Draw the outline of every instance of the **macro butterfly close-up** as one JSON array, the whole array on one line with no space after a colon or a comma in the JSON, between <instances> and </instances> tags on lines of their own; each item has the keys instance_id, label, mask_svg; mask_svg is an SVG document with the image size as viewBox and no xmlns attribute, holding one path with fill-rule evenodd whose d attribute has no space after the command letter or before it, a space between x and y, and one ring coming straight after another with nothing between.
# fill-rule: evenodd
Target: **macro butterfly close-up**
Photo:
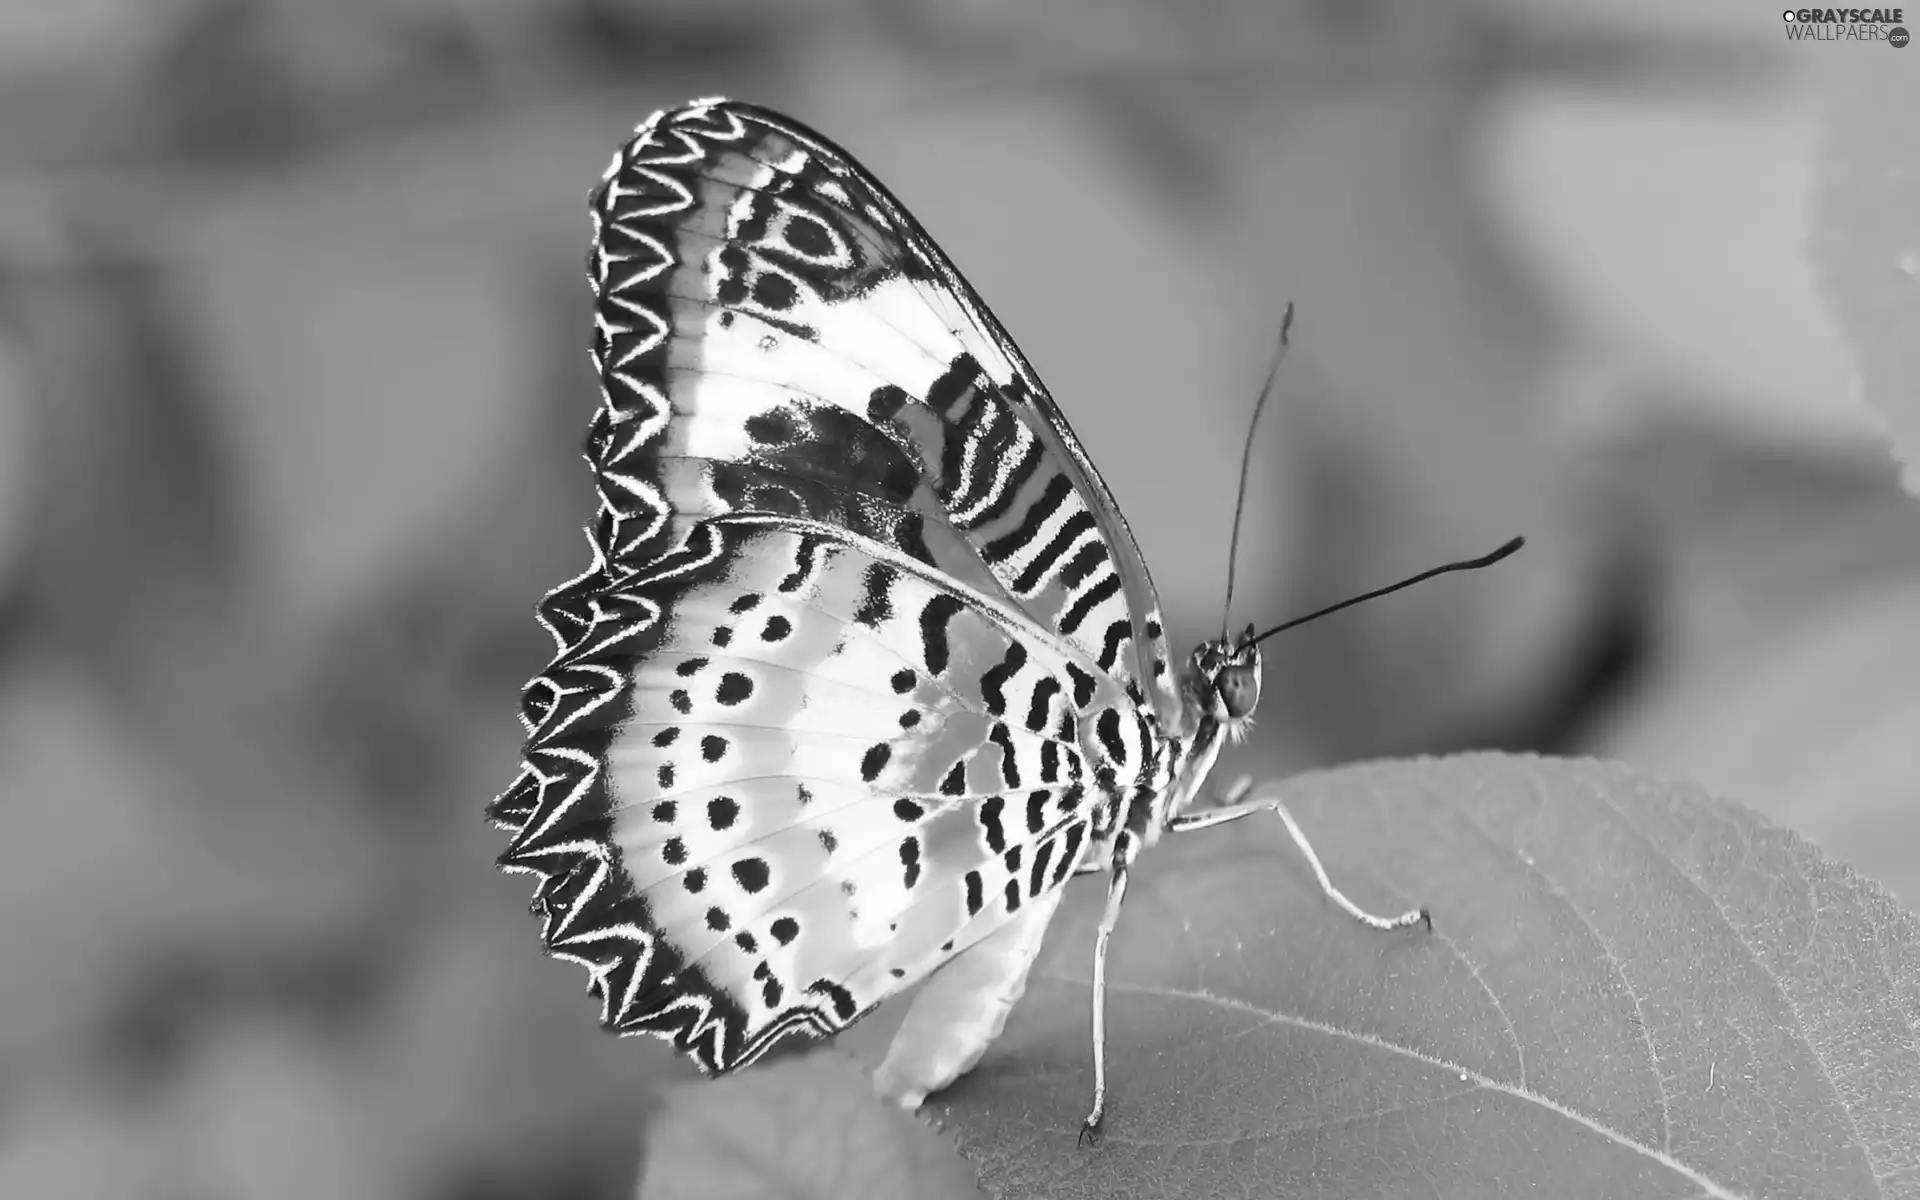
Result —
<instances>
[{"instance_id":1,"label":"macro butterfly close-up","mask_svg":"<svg viewBox=\"0 0 1920 1200\"><path fill-rule=\"evenodd\" d=\"M1920 238L1920 74L1897 9L1572 13L1547 4L697 4L612 0L475 4L211 2L21 5L0 41L13 125L0 218L0 877L0 1199L1067 1200L1190 1197L1920 1200L1920 508Z\"/></svg>"},{"instance_id":2,"label":"macro butterfly close-up","mask_svg":"<svg viewBox=\"0 0 1920 1200\"><path fill-rule=\"evenodd\" d=\"M1381 931L1432 923L1424 908L1385 918L1361 910L1334 887L1295 820L1275 801L1204 789L1223 744L1244 735L1261 694L1261 654L1254 628L1173 654L1146 564L1113 497L1054 401L993 315L903 205L846 153L802 124L761 108L715 98L656 113L619 151L592 197L593 354L602 391L585 452L599 492L588 570L549 594L539 610L560 651L524 692L525 763L490 813L513 834L501 864L540 877L533 905L551 953L586 965L609 1029L662 1035L711 1075L747 1066L787 1034L833 1036L891 997L926 981L874 1077L879 1094L910 1109L972 1068L1004 1026L1070 878L1102 873L1108 895L1093 954L1091 1135L1106 1114L1104 965L1136 857L1162 837L1260 814L1278 815L1331 902Z\"/></svg>"}]
</instances>

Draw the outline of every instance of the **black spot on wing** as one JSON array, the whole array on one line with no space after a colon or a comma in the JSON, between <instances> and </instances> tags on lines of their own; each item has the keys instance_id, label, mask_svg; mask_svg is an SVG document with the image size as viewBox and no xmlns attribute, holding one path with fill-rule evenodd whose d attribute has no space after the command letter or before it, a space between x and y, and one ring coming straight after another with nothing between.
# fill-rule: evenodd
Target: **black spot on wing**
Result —
<instances>
[{"instance_id":1,"label":"black spot on wing","mask_svg":"<svg viewBox=\"0 0 1920 1200\"><path fill-rule=\"evenodd\" d=\"M947 369L928 386L925 397L927 406L949 418L955 405L968 395L982 374L978 363L971 354L963 352L952 361Z\"/></svg>"},{"instance_id":2,"label":"black spot on wing","mask_svg":"<svg viewBox=\"0 0 1920 1200\"><path fill-rule=\"evenodd\" d=\"M822 978L808 985L807 992L825 997L830 1004L837 1019L842 1022L850 1021L858 1010L853 996L844 988L830 979Z\"/></svg>"},{"instance_id":3,"label":"black spot on wing","mask_svg":"<svg viewBox=\"0 0 1920 1200\"><path fill-rule=\"evenodd\" d=\"M863 756L860 770L863 781L870 783L874 782L890 760L892 749L889 743L881 742L870 746Z\"/></svg>"},{"instance_id":4,"label":"black spot on wing","mask_svg":"<svg viewBox=\"0 0 1920 1200\"><path fill-rule=\"evenodd\" d=\"M715 257L719 268L714 279L714 294L719 303L727 307L737 307L748 299L747 278L751 270L751 260L745 247L737 244L723 245Z\"/></svg>"},{"instance_id":5,"label":"black spot on wing","mask_svg":"<svg viewBox=\"0 0 1920 1200\"><path fill-rule=\"evenodd\" d=\"M794 441L798 433L798 425L791 410L784 406L749 416L744 423L744 428L750 440L760 445L783 445Z\"/></svg>"},{"instance_id":6,"label":"black spot on wing","mask_svg":"<svg viewBox=\"0 0 1920 1200\"><path fill-rule=\"evenodd\" d=\"M1028 891L1033 894L1039 893L1048 884L1047 869L1055 848L1052 839L1038 845L1032 863Z\"/></svg>"},{"instance_id":7,"label":"black spot on wing","mask_svg":"<svg viewBox=\"0 0 1920 1200\"><path fill-rule=\"evenodd\" d=\"M1030 834L1038 834L1046 827L1046 806L1051 798L1051 791L1044 789L1038 789L1029 794L1027 806L1027 829Z\"/></svg>"},{"instance_id":8,"label":"black spot on wing","mask_svg":"<svg viewBox=\"0 0 1920 1200\"><path fill-rule=\"evenodd\" d=\"M943 593L931 598L922 609L920 620L923 655L928 670L935 675L944 673L952 660L947 624L964 608L959 598Z\"/></svg>"},{"instance_id":9,"label":"black spot on wing","mask_svg":"<svg viewBox=\"0 0 1920 1200\"><path fill-rule=\"evenodd\" d=\"M1017 788L1021 786L1021 777L1009 729L1004 722L996 722L989 734L989 741L1000 748L1002 752L1002 777L1007 787Z\"/></svg>"},{"instance_id":10,"label":"black spot on wing","mask_svg":"<svg viewBox=\"0 0 1920 1200\"><path fill-rule=\"evenodd\" d=\"M1111 672L1118 660L1121 645L1131 635L1131 625L1130 620L1123 618L1111 622L1104 636L1102 648L1097 661L1102 670Z\"/></svg>"},{"instance_id":11,"label":"black spot on wing","mask_svg":"<svg viewBox=\"0 0 1920 1200\"><path fill-rule=\"evenodd\" d=\"M883 563L874 563L864 572L862 600L853 615L854 623L870 628L876 628L892 615L891 592L898 580L897 570Z\"/></svg>"},{"instance_id":12,"label":"black spot on wing","mask_svg":"<svg viewBox=\"0 0 1920 1200\"><path fill-rule=\"evenodd\" d=\"M978 817L989 850L997 854L1003 852L1006 847L1006 837L1002 819L1002 815L1005 803L1001 795L994 795L987 798L980 806Z\"/></svg>"},{"instance_id":13,"label":"black spot on wing","mask_svg":"<svg viewBox=\"0 0 1920 1200\"><path fill-rule=\"evenodd\" d=\"M795 550L795 568L781 579L777 586L781 593L791 593L800 590L817 570L822 547L820 538L811 534L804 534L799 537Z\"/></svg>"},{"instance_id":14,"label":"black spot on wing","mask_svg":"<svg viewBox=\"0 0 1920 1200\"><path fill-rule=\"evenodd\" d=\"M1094 676L1070 661L1066 666L1073 685L1073 701L1076 709L1084 710L1089 706L1096 690L1097 682Z\"/></svg>"},{"instance_id":15,"label":"black spot on wing","mask_svg":"<svg viewBox=\"0 0 1920 1200\"><path fill-rule=\"evenodd\" d=\"M1049 675L1038 680L1033 689L1026 725L1029 731L1038 734L1045 731L1053 700L1062 690L1058 680Z\"/></svg>"},{"instance_id":16,"label":"black spot on wing","mask_svg":"<svg viewBox=\"0 0 1920 1200\"><path fill-rule=\"evenodd\" d=\"M919 839L915 837L907 837L902 840L898 851L904 870L903 880L905 888L910 891L915 887L921 872Z\"/></svg>"},{"instance_id":17,"label":"black spot on wing","mask_svg":"<svg viewBox=\"0 0 1920 1200\"><path fill-rule=\"evenodd\" d=\"M925 539L926 518L918 511L907 511L902 513L895 524L893 534L895 544L905 553L916 560L929 565L935 565L932 551Z\"/></svg>"},{"instance_id":18,"label":"black spot on wing","mask_svg":"<svg viewBox=\"0 0 1920 1200\"><path fill-rule=\"evenodd\" d=\"M1005 686L1027 663L1028 653L1022 644L1016 641L1010 643L1002 661L982 674L980 682L981 693L986 702L990 714L997 717L1003 715L1006 709Z\"/></svg>"},{"instance_id":19,"label":"black spot on wing","mask_svg":"<svg viewBox=\"0 0 1920 1200\"><path fill-rule=\"evenodd\" d=\"M838 252L834 235L818 217L795 210L788 210L782 226L785 243L801 255L815 261L835 256Z\"/></svg>"},{"instance_id":20,"label":"black spot on wing","mask_svg":"<svg viewBox=\"0 0 1920 1200\"><path fill-rule=\"evenodd\" d=\"M794 306L798 301L799 293L794 283L783 275L770 271L762 271L755 280L753 287L753 295L756 303L772 311L784 311Z\"/></svg>"},{"instance_id":21,"label":"black spot on wing","mask_svg":"<svg viewBox=\"0 0 1920 1200\"><path fill-rule=\"evenodd\" d=\"M905 391L896 385L887 384L874 389L869 398L867 414L869 420L876 425L892 420L909 401L909 397Z\"/></svg>"},{"instance_id":22,"label":"black spot on wing","mask_svg":"<svg viewBox=\"0 0 1920 1200\"><path fill-rule=\"evenodd\" d=\"M752 696L754 688L751 678L744 673L731 671L724 674L715 694L716 701L724 706L736 706L744 702Z\"/></svg>"},{"instance_id":23,"label":"black spot on wing","mask_svg":"<svg viewBox=\"0 0 1920 1200\"><path fill-rule=\"evenodd\" d=\"M1073 868L1077 861L1085 834L1086 826L1081 823L1075 823L1067 828L1060 860L1054 872L1052 883L1057 886Z\"/></svg>"},{"instance_id":24,"label":"black spot on wing","mask_svg":"<svg viewBox=\"0 0 1920 1200\"><path fill-rule=\"evenodd\" d=\"M1121 718L1118 709L1108 708L1095 719L1096 734L1103 748L1114 763L1123 766L1127 764L1127 748L1121 736Z\"/></svg>"},{"instance_id":25,"label":"black spot on wing","mask_svg":"<svg viewBox=\"0 0 1920 1200\"><path fill-rule=\"evenodd\" d=\"M742 889L750 894L757 894L766 888L770 880L770 872L768 862L762 857L748 857L736 861L732 866L732 875Z\"/></svg>"},{"instance_id":26,"label":"black spot on wing","mask_svg":"<svg viewBox=\"0 0 1920 1200\"><path fill-rule=\"evenodd\" d=\"M984 904L983 889L983 879L979 870L971 870L965 874L966 902L967 913L970 918L978 914Z\"/></svg>"}]
</instances>

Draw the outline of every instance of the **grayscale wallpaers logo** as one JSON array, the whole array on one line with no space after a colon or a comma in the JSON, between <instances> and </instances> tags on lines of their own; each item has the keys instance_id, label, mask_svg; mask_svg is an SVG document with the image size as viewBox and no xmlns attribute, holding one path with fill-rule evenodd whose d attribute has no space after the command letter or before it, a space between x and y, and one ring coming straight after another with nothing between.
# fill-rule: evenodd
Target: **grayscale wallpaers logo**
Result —
<instances>
[{"instance_id":1,"label":"grayscale wallpaers logo","mask_svg":"<svg viewBox=\"0 0 1920 1200\"><path fill-rule=\"evenodd\" d=\"M1900 8L1884 9L1856 9L1803 8L1782 11L1789 41L1885 41L1896 48L1905 48L1910 39L1909 31L1903 27L1904 10Z\"/></svg>"}]
</instances>

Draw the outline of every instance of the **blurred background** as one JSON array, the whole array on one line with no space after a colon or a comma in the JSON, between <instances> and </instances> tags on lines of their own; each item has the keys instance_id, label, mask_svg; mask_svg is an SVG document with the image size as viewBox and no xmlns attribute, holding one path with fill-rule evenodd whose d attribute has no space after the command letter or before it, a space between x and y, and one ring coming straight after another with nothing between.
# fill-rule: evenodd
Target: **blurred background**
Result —
<instances>
[{"instance_id":1,"label":"blurred background","mask_svg":"<svg viewBox=\"0 0 1920 1200\"><path fill-rule=\"evenodd\" d=\"M1817 77L1886 45L1786 45L1777 10L1746 3L1572 5L1561 0L1045 0L484 0L4 0L0 5L0 1043L0 1197L608 1197L629 1192L649 1084L688 1073L662 1047L600 1035L580 971L541 960L524 879L500 876L482 806L514 773L517 690L551 652L530 606L583 564L591 490L577 447L595 396L588 360L584 195L627 132L656 106L718 92L788 110L853 150L920 216L1019 338L1099 463L1142 541L1181 644L1217 629L1236 460L1284 303L1299 305L1293 348L1256 452L1235 621L1265 624L1525 533L1529 549L1490 573L1444 580L1269 642L1260 733L1225 770L1270 774L1365 756L1483 747L1610 755L1705 783L1799 830L1913 902L1920 896L1920 761L1920 522L1864 409L1805 247L1815 188Z\"/></svg>"}]
</instances>

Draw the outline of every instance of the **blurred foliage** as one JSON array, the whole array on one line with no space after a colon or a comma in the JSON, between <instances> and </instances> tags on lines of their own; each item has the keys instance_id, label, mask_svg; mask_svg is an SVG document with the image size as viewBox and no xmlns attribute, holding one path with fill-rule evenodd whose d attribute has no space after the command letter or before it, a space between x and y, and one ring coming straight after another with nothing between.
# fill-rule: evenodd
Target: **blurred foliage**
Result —
<instances>
[{"instance_id":1,"label":"blurred foliage","mask_svg":"<svg viewBox=\"0 0 1920 1200\"><path fill-rule=\"evenodd\" d=\"M1253 488L1240 617L1278 617L1526 532L1527 555L1474 585L1444 584L1295 634L1275 650L1254 770L1466 745L1607 750L1729 789L1915 895L1913 774L1891 731L1915 709L1920 677L1879 654L1916 603L1912 512L1818 356L1776 367L1792 338L1735 336L1761 370L1670 349L1723 341L1809 294L1797 215L1758 202L1811 169L1811 138L1754 145L1680 118L1701 108L1802 128L1774 24L1725 4L1720 24L1679 25L1657 5L1593 16L1537 0L1007 4L371 0L327 6L272 0L0 4L0 778L9 817L0 948L0 1195L608 1196L631 1190L647 1089L689 1073L660 1047L603 1039L573 972L539 962L521 881L497 877L480 805L511 776L516 689L548 653L529 606L579 565L590 489L574 453L589 406L580 199L625 130L657 104L724 91L789 108L852 148L908 200L1024 341L1129 512L1183 637L1215 622L1240 429L1284 299L1302 315ZM1616 219L1649 180L1698 197L1736 168L1761 181L1725 227ZM1628 135L1597 153L1567 99L1609 111ZM1701 287L1701 302L1679 309L1654 267Z\"/></svg>"}]
</instances>

